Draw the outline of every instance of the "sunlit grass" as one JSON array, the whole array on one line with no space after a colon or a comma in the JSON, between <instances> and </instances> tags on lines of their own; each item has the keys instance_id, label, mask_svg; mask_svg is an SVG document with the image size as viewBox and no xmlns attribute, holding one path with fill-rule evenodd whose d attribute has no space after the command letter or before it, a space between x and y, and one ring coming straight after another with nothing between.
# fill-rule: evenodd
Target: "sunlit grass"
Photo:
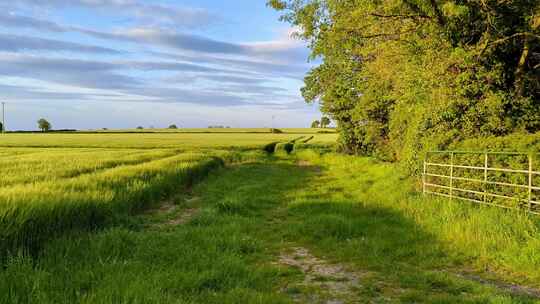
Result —
<instances>
[{"instance_id":1,"label":"sunlit grass","mask_svg":"<svg viewBox=\"0 0 540 304\"><path fill-rule=\"evenodd\" d=\"M329 154L321 156L311 151L299 152L298 157L324 167L329 173L323 178L311 183L302 195L296 197L291 206L303 205L308 212L311 206L316 210L318 205L333 202L326 207L335 210L340 218L337 222L331 221L326 224L327 230L320 226L321 233L338 243L329 242L334 246L349 238L365 237L365 245L356 244L367 250L390 250L396 255L408 256L411 262L428 267L438 267L442 265L463 265L472 271L487 272L495 276L505 277L537 286L540 281L540 220L537 216L490 207L481 206L457 200L451 201L430 196L423 196L417 178L408 177L392 164L378 162L372 159ZM383 227L393 227L392 223L397 217L411 228L404 224L401 231L385 231ZM357 249L353 246L342 253L352 259L360 259ZM300 235L315 237L316 229L307 227ZM378 241L387 240L386 249L380 247ZM312 217L304 226L317 221L317 217ZM318 198L314 198L310 193L317 188ZM372 225L375 235L366 232ZM388 225L379 225L378 221L386 221ZM346 214L358 214L355 216L342 216ZM372 215L367 217L360 214L367 213ZM328 211L320 216L328 216ZM397 267L386 264L384 267ZM330 231L336 231L333 237ZM421 239L433 239L426 242Z\"/></svg>"}]
</instances>

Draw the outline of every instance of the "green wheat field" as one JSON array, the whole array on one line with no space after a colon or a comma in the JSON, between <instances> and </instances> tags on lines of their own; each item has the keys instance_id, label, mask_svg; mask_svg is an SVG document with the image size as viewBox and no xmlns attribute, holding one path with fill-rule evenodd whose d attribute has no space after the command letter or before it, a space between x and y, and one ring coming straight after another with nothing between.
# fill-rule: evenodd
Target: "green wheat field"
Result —
<instances>
[{"instance_id":1,"label":"green wheat field","mask_svg":"<svg viewBox=\"0 0 540 304\"><path fill-rule=\"evenodd\" d=\"M267 129L235 129L210 132L206 129L171 132L120 133L127 130L95 133L4 134L0 139L0 303L538 303L540 280L540 219L531 215L422 196L417 179L401 172L400 166L366 158L334 153L337 134L308 129L285 129L283 134L270 134ZM297 262L285 262L295 251L305 254ZM310 273L309 267L328 271ZM341 278L331 269L340 269Z\"/></svg>"}]
</instances>

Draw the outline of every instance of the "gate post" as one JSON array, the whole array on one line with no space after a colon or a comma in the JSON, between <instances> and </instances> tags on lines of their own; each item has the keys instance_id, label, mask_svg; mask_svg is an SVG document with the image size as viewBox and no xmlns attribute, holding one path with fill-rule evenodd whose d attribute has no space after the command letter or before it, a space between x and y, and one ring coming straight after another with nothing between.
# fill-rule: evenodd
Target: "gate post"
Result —
<instances>
[{"instance_id":1,"label":"gate post","mask_svg":"<svg viewBox=\"0 0 540 304\"><path fill-rule=\"evenodd\" d=\"M426 193L426 183L427 165L427 161L429 154L429 152L427 152L425 158L424 157L423 168L422 181L423 191L423 195L427 194Z\"/></svg>"},{"instance_id":2,"label":"gate post","mask_svg":"<svg viewBox=\"0 0 540 304\"><path fill-rule=\"evenodd\" d=\"M454 152L451 152L450 165L450 198L452 201L453 197L453 184L454 166Z\"/></svg>"},{"instance_id":3,"label":"gate post","mask_svg":"<svg viewBox=\"0 0 540 304\"><path fill-rule=\"evenodd\" d=\"M528 209L530 213L532 210L532 167L532 156L530 153L528 156L529 169L528 170Z\"/></svg>"},{"instance_id":4,"label":"gate post","mask_svg":"<svg viewBox=\"0 0 540 304\"><path fill-rule=\"evenodd\" d=\"M485 152L484 157L484 184L483 188L484 192L483 199L484 203L487 203L487 188L488 182L488 154L489 153Z\"/></svg>"}]
</instances>

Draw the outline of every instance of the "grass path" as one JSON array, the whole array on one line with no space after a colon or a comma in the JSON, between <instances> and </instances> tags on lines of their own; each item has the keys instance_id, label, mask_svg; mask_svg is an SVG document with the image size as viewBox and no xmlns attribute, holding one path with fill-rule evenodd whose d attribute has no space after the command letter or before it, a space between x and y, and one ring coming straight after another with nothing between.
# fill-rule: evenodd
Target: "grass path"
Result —
<instances>
[{"instance_id":1,"label":"grass path","mask_svg":"<svg viewBox=\"0 0 540 304\"><path fill-rule=\"evenodd\" d=\"M164 203L161 208L132 218L123 226L99 232L73 235L56 240L47 245L39 258L14 257L0 273L0 303L329 303L537 303L533 298L455 274L461 266L450 263L435 236L395 211L361 204L346 188L351 179L345 175L342 180L324 168L288 159L268 159L234 166L216 171L209 178L186 193L179 188L179 195Z\"/></svg>"}]
</instances>

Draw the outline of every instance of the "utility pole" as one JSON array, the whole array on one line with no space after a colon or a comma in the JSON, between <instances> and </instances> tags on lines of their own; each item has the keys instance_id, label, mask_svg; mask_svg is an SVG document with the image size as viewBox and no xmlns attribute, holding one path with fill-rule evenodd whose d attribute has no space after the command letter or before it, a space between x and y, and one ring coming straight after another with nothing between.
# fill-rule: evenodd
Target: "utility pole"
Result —
<instances>
[{"instance_id":1,"label":"utility pole","mask_svg":"<svg viewBox=\"0 0 540 304\"><path fill-rule=\"evenodd\" d=\"M5 102L2 102L2 128L1 132L4 133L5 133L6 128L5 123Z\"/></svg>"}]
</instances>

